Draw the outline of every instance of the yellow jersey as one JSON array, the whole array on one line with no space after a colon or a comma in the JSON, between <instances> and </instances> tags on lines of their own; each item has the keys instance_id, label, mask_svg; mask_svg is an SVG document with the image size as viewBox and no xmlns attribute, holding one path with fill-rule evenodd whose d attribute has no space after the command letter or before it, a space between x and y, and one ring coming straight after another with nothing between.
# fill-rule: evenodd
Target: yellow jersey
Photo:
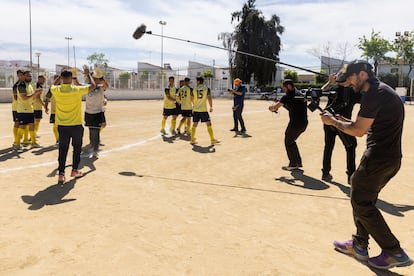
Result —
<instances>
[{"instance_id":1,"label":"yellow jersey","mask_svg":"<svg viewBox=\"0 0 414 276\"><path fill-rule=\"evenodd\" d=\"M22 95L31 96L34 92L33 88L31 84L26 82L21 82L18 87L17 94L17 105L16 109L18 113L33 113L33 111L32 98L24 99L23 100Z\"/></svg>"},{"instance_id":2,"label":"yellow jersey","mask_svg":"<svg viewBox=\"0 0 414 276\"><path fill-rule=\"evenodd\" d=\"M193 102L194 100L193 107L193 111L196 112L208 112L207 105L207 100L209 96L210 98L211 93L209 88L206 86L202 84L200 84L192 90L191 96L193 97Z\"/></svg>"},{"instance_id":3,"label":"yellow jersey","mask_svg":"<svg viewBox=\"0 0 414 276\"><path fill-rule=\"evenodd\" d=\"M181 110L192 110L191 93L191 88L185 85L179 89L179 95L181 103Z\"/></svg>"},{"instance_id":4,"label":"yellow jersey","mask_svg":"<svg viewBox=\"0 0 414 276\"><path fill-rule=\"evenodd\" d=\"M176 103L175 103L177 92L177 91L176 87L166 87L164 93L164 108L167 109L175 109L176 107ZM173 101L168 98L168 94L170 98L174 100L175 101Z\"/></svg>"},{"instance_id":5,"label":"yellow jersey","mask_svg":"<svg viewBox=\"0 0 414 276\"><path fill-rule=\"evenodd\" d=\"M82 96L89 92L89 86L77 86L70 84L61 84L63 85L52 86L51 89L52 96L56 102L56 107L55 120L57 125L66 126L71 126L82 125Z\"/></svg>"}]
</instances>

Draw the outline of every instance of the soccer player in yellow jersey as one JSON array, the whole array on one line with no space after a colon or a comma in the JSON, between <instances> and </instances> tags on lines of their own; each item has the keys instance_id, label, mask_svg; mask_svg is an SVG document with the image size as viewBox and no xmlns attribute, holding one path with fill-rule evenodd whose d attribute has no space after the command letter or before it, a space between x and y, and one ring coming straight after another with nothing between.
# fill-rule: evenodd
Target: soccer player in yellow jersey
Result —
<instances>
[{"instance_id":1,"label":"soccer player in yellow jersey","mask_svg":"<svg viewBox=\"0 0 414 276\"><path fill-rule=\"evenodd\" d=\"M194 88L191 93L191 99L193 103L193 124L191 132L191 139L190 144L194 145L198 143L197 142L195 136L197 126L200 121L206 123L208 132L211 140L211 145L221 142L215 138L212 127L211 122L207 107L207 101L211 109L209 111L211 112L213 111L213 107L211 93L209 88L203 84L205 79L201 76L196 78L197 83L197 87Z\"/></svg>"},{"instance_id":2,"label":"soccer player in yellow jersey","mask_svg":"<svg viewBox=\"0 0 414 276\"><path fill-rule=\"evenodd\" d=\"M167 134L166 133L165 129L166 121L169 116L172 116L171 125L171 134L174 135L176 134L175 128L176 124L176 119L178 114L178 110L176 102L177 89L174 85L174 77L170 75L169 79L169 83L168 87L165 88L164 93L164 101L163 116L160 133L163 135Z\"/></svg>"},{"instance_id":3,"label":"soccer player in yellow jersey","mask_svg":"<svg viewBox=\"0 0 414 276\"><path fill-rule=\"evenodd\" d=\"M59 138L59 155L58 159L59 163L58 172L58 183L62 185L65 181L65 167L70 141L72 140L73 151L72 162L72 169L71 176L77 178L84 176L78 169L80 159L84 129L82 125L83 120L82 115L82 96L95 89L96 87L94 80L89 73L87 76L90 82L90 86L78 86L72 85L72 72L69 70L64 70L59 77L54 82L54 84L51 88L51 92L56 101L56 112L55 119L58 126ZM61 82L63 83L57 86Z\"/></svg>"},{"instance_id":4,"label":"soccer player in yellow jersey","mask_svg":"<svg viewBox=\"0 0 414 276\"><path fill-rule=\"evenodd\" d=\"M58 127L55 120L56 105L56 101L54 97L53 97L50 88L49 90L45 96L45 111L47 115L49 111L48 105L50 101L51 104L50 109L50 116L49 120L50 124L53 124L53 132L55 137L56 143L57 146L59 142L59 140ZM54 78L54 82L58 77L59 79L59 75L55 75Z\"/></svg>"},{"instance_id":5,"label":"soccer player in yellow jersey","mask_svg":"<svg viewBox=\"0 0 414 276\"><path fill-rule=\"evenodd\" d=\"M17 115L17 101L18 85L22 82L24 81L24 71L20 69L17 70L17 75L18 79L16 83L13 85L12 92L13 92L12 99L12 113L14 125L13 126L13 138L14 136L13 148L17 149L21 146L16 145L20 145L20 141L16 140L18 139L19 121Z\"/></svg>"},{"instance_id":6,"label":"soccer player in yellow jersey","mask_svg":"<svg viewBox=\"0 0 414 276\"><path fill-rule=\"evenodd\" d=\"M41 89L34 90L31 84L32 76L31 71L25 71L24 76L25 80L18 85L17 98L17 115L19 122L19 128L17 136L16 145L17 148L20 148L20 141L24 134L25 129L28 125L31 138L31 143L32 147L37 147L36 139L36 135L34 133L34 118L32 100L44 91Z\"/></svg>"},{"instance_id":7,"label":"soccer player in yellow jersey","mask_svg":"<svg viewBox=\"0 0 414 276\"><path fill-rule=\"evenodd\" d=\"M34 123L34 132L36 137L37 137L37 133L39 128L40 122L42 118L43 113L43 109L45 105L42 99L41 93L37 95L37 96L33 98L33 105L35 122ZM43 90L43 86L44 86L46 80L44 76L40 75L36 84L36 88L39 89L39 88Z\"/></svg>"},{"instance_id":8,"label":"soccer player in yellow jersey","mask_svg":"<svg viewBox=\"0 0 414 276\"><path fill-rule=\"evenodd\" d=\"M183 133L189 135L190 133L191 126L192 108L191 93L191 89L189 85L190 83L190 78L186 77L183 82L184 82L183 87L182 85L178 91L178 93L180 101L180 107L181 114L183 118L181 120L177 129L178 134L182 133L181 132L181 128L184 123L186 123L185 132Z\"/></svg>"}]
</instances>

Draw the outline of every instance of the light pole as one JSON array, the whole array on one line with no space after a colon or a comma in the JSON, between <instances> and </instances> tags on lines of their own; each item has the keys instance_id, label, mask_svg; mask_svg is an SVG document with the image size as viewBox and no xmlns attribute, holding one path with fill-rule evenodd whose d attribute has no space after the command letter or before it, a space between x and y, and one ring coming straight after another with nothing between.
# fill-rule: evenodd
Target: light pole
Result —
<instances>
[{"instance_id":1,"label":"light pole","mask_svg":"<svg viewBox=\"0 0 414 276\"><path fill-rule=\"evenodd\" d=\"M65 37L65 38L68 42L68 48L67 46L68 52L68 60L67 65L69 68L69 64L70 52L69 41L72 40L72 37Z\"/></svg>"},{"instance_id":2,"label":"light pole","mask_svg":"<svg viewBox=\"0 0 414 276\"><path fill-rule=\"evenodd\" d=\"M161 75L161 89L165 88L164 87L164 80L163 71L164 67L163 62L163 27L168 23L165 21L160 20L159 23L161 26Z\"/></svg>"},{"instance_id":3,"label":"light pole","mask_svg":"<svg viewBox=\"0 0 414 276\"><path fill-rule=\"evenodd\" d=\"M399 51L398 55L399 67L399 76L398 85L399 87L403 87L403 69L404 55L404 51L403 46L404 48L404 42L408 39L409 35L409 33L408 31L404 31L403 35L401 32L396 32L396 37L395 42L398 43L398 47Z\"/></svg>"},{"instance_id":4,"label":"light pole","mask_svg":"<svg viewBox=\"0 0 414 276\"><path fill-rule=\"evenodd\" d=\"M31 0L29 0L29 28L30 44L30 72L33 69L32 66L33 65L32 60L32 36L31 19Z\"/></svg>"},{"instance_id":5,"label":"light pole","mask_svg":"<svg viewBox=\"0 0 414 276\"><path fill-rule=\"evenodd\" d=\"M40 73L40 64L39 59L41 54L40 52L36 52L35 55L37 58L37 77L39 77Z\"/></svg>"}]
</instances>

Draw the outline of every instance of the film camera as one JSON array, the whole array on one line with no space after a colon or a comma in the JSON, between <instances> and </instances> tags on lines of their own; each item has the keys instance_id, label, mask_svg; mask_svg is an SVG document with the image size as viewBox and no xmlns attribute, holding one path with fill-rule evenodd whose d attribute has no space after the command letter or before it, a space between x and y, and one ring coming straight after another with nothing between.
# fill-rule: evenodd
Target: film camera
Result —
<instances>
[{"instance_id":1,"label":"film camera","mask_svg":"<svg viewBox=\"0 0 414 276\"><path fill-rule=\"evenodd\" d=\"M310 111L313 112L317 109L322 112L326 110L332 114L335 114L335 112L331 106L326 107L328 108L322 109L320 106L320 97L325 96L329 98L334 100L336 97L336 91L323 91L322 89L318 88L309 88L301 91L303 93L304 97L309 103L307 106Z\"/></svg>"}]
</instances>

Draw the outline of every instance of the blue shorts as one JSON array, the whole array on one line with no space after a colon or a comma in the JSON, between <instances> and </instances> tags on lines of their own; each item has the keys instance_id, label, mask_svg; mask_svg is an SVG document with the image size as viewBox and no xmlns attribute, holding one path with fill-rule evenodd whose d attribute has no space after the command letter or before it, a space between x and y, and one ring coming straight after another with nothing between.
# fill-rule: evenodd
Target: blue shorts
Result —
<instances>
[{"instance_id":1,"label":"blue shorts","mask_svg":"<svg viewBox=\"0 0 414 276\"><path fill-rule=\"evenodd\" d=\"M193 112L193 122L200 122L198 121L205 122L209 122L210 120L209 113L207 112Z\"/></svg>"}]
</instances>

